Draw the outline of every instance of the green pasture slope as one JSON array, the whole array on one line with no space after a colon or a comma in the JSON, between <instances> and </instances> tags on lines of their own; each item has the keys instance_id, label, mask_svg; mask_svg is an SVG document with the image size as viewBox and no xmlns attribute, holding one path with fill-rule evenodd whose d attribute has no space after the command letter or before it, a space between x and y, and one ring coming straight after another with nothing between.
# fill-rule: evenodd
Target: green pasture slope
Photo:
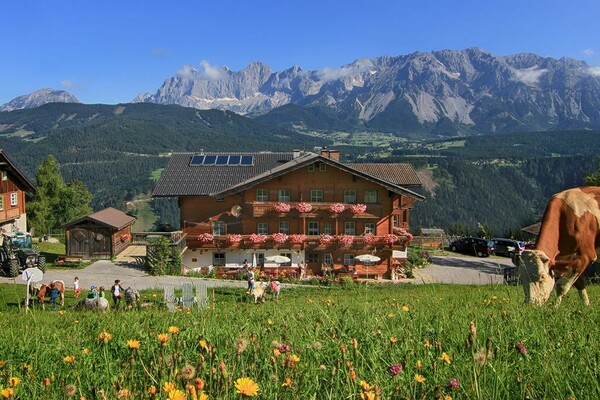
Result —
<instances>
[{"instance_id":1,"label":"green pasture slope","mask_svg":"<svg viewBox=\"0 0 600 400\"><path fill-rule=\"evenodd\" d=\"M259 304L245 301L243 289L217 290L214 305L203 311L167 312L156 305L139 311L111 311L105 314L72 311L68 306L57 312L35 310L26 314L19 312L17 305L23 286L0 285L0 315L3 322L0 346L0 391L9 389L12 377L21 382L12 388L16 399L64 399L66 391L75 398L105 398L116 398L128 391L130 398L150 398L147 394L153 386L159 391L155 398L170 398L163 388L170 381L172 398L191 398L185 387L202 378L204 392L211 399L239 399L235 386L236 379L246 377L257 383L261 399L357 399L378 393L380 399L600 399L599 371L600 291L596 286L590 288L591 308L582 307L575 292L570 294L560 308L523 306L521 288L505 286L443 286L439 285L335 288L313 288L284 290L281 299ZM471 320L476 328L472 346L467 347ZM156 304L158 298L143 292L142 301ZM128 348L128 340L139 340L139 350ZM167 334L164 345L159 340L159 334Z\"/></svg>"}]
</instances>

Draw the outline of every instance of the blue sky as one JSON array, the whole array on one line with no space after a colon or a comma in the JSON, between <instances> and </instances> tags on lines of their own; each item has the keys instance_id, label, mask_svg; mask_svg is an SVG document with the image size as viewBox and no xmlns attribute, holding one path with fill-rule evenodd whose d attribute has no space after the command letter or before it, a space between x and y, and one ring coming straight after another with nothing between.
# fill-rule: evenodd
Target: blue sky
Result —
<instances>
[{"instance_id":1,"label":"blue sky","mask_svg":"<svg viewBox=\"0 0 600 400\"><path fill-rule=\"evenodd\" d=\"M600 67L600 0L515 0L327 1L244 0L216 1L145 1L19 0L3 2L0 14L0 104L35 90L48 87L68 90L85 103L117 103L130 101L139 93L155 90L186 63L202 70L201 64L240 70L253 61L262 61L276 71L298 65L307 70L339 67L360 58L448 49L458 50L470 47L478 47L497 55L531 52L550 57L570 57L586 61L592 67Z\"/></svg>"}]
</instances>

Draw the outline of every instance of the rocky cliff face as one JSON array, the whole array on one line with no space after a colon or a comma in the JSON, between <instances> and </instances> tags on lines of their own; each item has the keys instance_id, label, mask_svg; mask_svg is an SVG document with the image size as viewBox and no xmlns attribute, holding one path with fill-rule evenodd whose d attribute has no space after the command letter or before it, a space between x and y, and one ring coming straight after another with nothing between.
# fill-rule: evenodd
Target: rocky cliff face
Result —
<instances>
[{"instance_id":1,"label":"rocky cliff face","mask_svg":"<svg viewBox=\"0 0 600 400\"><path fill-rule=\"evenodd\" d=\"M339 68L305 71L298 67L275 73L266 65L255 61L242 71L206 69L202 72L186 66L176 75L166 81L156 93L138 96L134 101L167 104L177 104L203 109L214 108L230 110L240 113L264 112L289 103L314 107L324 107L334 111L347 120L357 121L358 125L393 131L418 131L451 134L462 131L495 132L526 130L588 128L600 128L600 72L577 60L544 58L534 54L520 54L509 56L497 56L475 48L458 51L438 51L372 59L362 59Z\"/></svg>"},{"instance_id":2,"label":"rocky cliff face","mask_svg":"<svg viewBox=\"0 0 600 400\"><path fill-rule=\"evenodd\" d=\"M80 103L80 101L74 96L68 92L63 90L47 89L41 89L26 95L20 96L3 105L0 106L0 112L7 111L11 111L21 109L32 108L40 106L44 104L57 102L66 103Z\"/></svg>"}]
</instances>

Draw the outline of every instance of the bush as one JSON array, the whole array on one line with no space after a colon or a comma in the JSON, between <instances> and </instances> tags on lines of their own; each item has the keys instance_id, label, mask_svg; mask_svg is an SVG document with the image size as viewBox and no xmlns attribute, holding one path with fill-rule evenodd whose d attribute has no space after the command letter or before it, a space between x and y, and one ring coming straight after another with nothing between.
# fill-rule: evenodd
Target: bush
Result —
<instances>
[{"instance_id":1,"label":"bush","mask_svg":"<svg viewBox=\"0 0 600 400\"><path fill-rule=\"evenodd\" d=\"M345 276L340 279L340 286L344 288L351 288L355 286L355 284L354 280L350 277Z\"/></svg>"}]
</instances>

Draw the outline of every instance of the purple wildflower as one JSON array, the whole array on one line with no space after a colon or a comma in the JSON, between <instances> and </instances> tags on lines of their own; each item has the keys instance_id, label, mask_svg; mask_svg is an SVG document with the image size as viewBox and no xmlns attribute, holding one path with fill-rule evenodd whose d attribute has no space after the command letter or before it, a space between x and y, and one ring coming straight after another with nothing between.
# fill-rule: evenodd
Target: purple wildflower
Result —
<instances>
[{"instance_id":1,"label":"purple wildflower","mask_svg":"<svg viewBox=\"0 0 600 400\"><path fill-rule=\"evenodd\" d=\"M388 372L393 376L395 376L401 373L403 369L403 366L400 364L395 363L390 366Z\"/></svg>"},{"instance_id":2,"label":"purple wildflower","mask_svg":"<svg viewBox=\"0 0 600 400\"><path fill-rule=\"evenodd\" d=\"M528 350L522 342L518 342L516 345L517 350L523 355L527 355L528 354Z\"/></svg>"},{"instance_id":3,"label":"purple wildflower","mask_svg":"<svg viewBox=\"0 0 600 400\"><path fill-rule=\"evenodd\" d=\"M291 350L291 347L287 345L283 344L281 344L278 349L279 349L279 351L283 353L288 352Z\"/></svg>"},{"instance_id":4,"label":"purple wildflower","mask_svg":"<svg viewBox=\"0 0 600 400\"><path fill-rule=\"evenodd\" d=\"M451 378L449 381L447 386L449 390L458 391L460 388L460 383L457 378Z\"/></svg>"}]
</instances>

